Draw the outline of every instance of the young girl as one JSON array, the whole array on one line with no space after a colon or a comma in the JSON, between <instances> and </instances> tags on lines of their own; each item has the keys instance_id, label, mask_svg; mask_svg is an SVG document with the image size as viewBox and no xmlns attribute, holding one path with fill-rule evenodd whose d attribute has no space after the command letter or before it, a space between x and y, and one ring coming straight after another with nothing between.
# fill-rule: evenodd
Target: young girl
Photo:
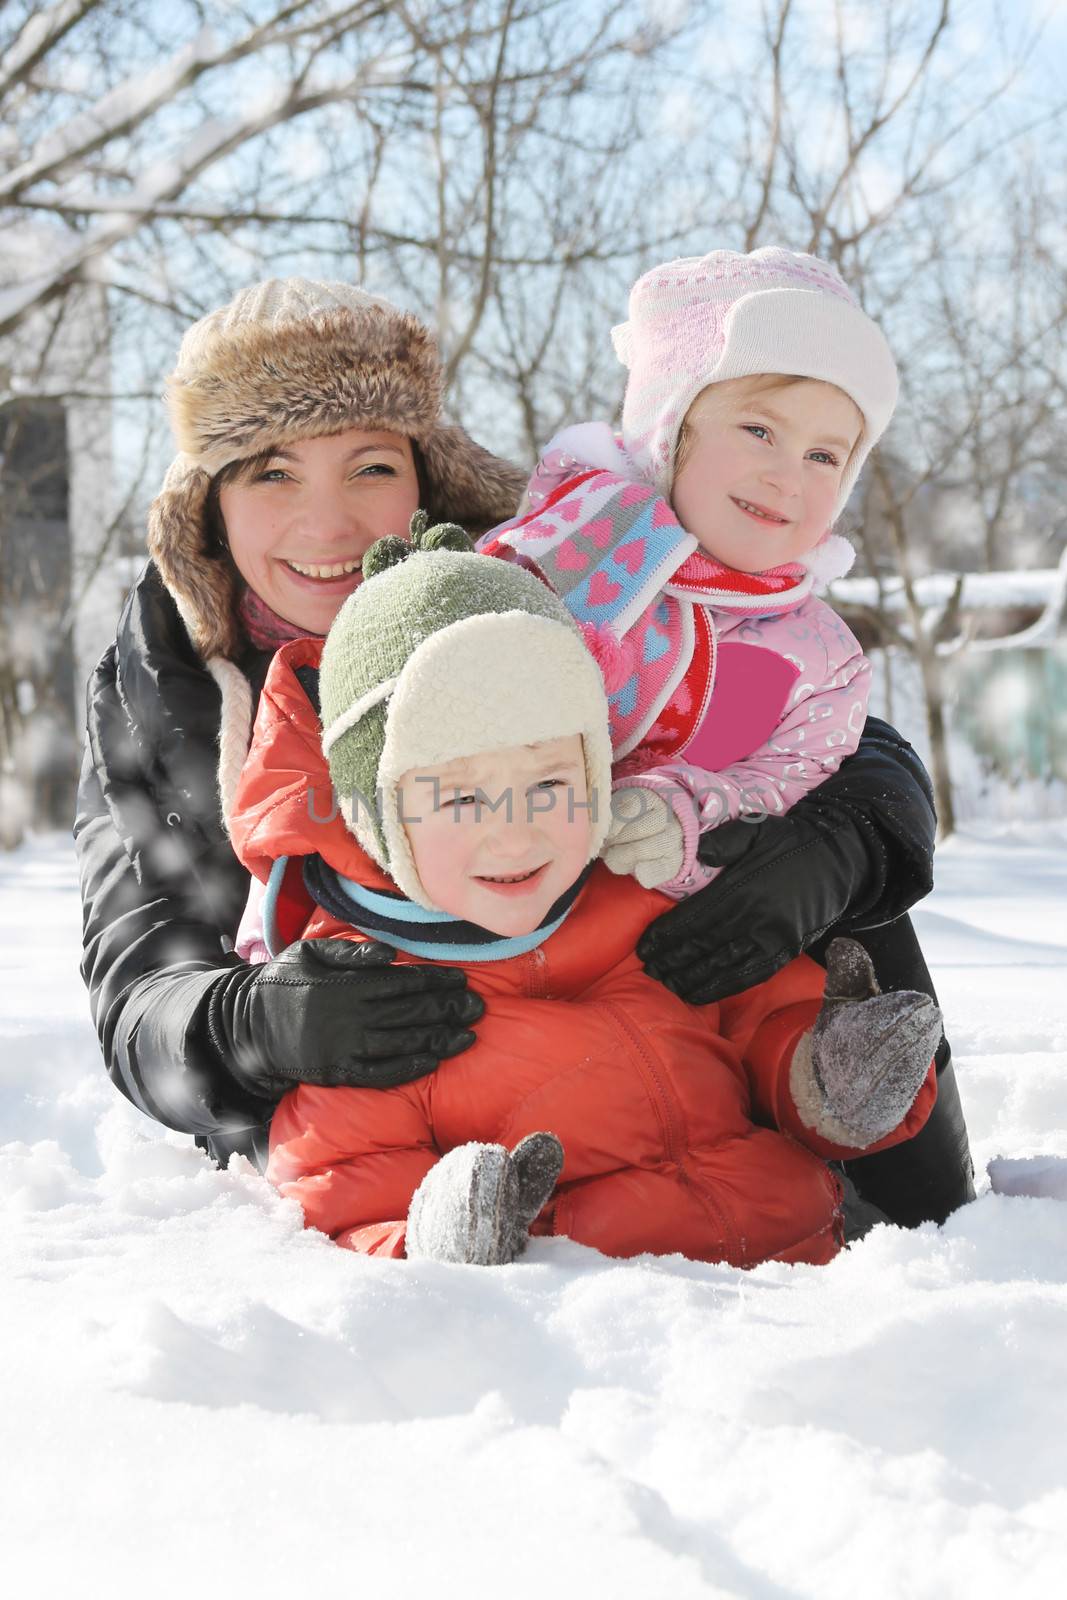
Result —
<instances>
[{"instance_id":1,"label":"young girl","mask_svg":"<svg viewBox=\"0 0 1067 1600\"><path fill-rule=\"evenodd\" d=\"M730 1002L693 1009L645 974L634 952L639 935L663 907L662 897L596 862L610 823L611 753L603 679L562 604L540 580L516 566L435 546L464 536L416 529L412 541L382 540L364 555L364 583L346 602L325 643L307 638L282 647L268 675L230 826L242 861L268 886L265 923L272 952L297 937L381 941L399 951L398 961L459 964L488 1006L474 1045L427 1078L388 1091L298 1084L281 1102L271 1124L268 1175L301 1204L308 1222L360 1252L482 1263L513 1260L532 1232L563 1234L613 1255L672 1252L748 1266L765 1259L824 1262L840 1247L839 1187L824 1160L909 1139L925 1121L936 1094L931 1055L940 1031L937 1007L918 993L878 994L859 946L836 940L828 975L805 957ZM301 950L298 942L274 959L275 982Z\"/></svg>"},{"instance_id":2,"label":"young girl","mask_svg":"<svg viewBox=\"0 0 1067 1600\"><path fill-rule=\"evenodd\" d=\"M609 866L680 899L715 876L695 856L700 833L736 816L779 814L828 776L857 746L865 718L870 669L849 629L811 590L848 569L854 553L831 529L870 450L889 423L898 389L888 344L831 267L813 257L769 247L746 255L725 251L668 263L641 277L631 293L629 322L614 330L614 346L629 372L619 438L604 423L570 427L552 441L528 487L528 511L488 535L482 550L530 565L563 597L604 669L609 694L617 789L616 823L603 856Z\"/></svg>"}]
</instances>

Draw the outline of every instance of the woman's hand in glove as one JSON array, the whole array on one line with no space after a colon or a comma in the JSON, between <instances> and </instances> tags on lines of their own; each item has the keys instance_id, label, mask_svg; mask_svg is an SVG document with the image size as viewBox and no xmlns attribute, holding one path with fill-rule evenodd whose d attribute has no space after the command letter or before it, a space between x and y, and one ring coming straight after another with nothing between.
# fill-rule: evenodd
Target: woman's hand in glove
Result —
<instances>
[{"instance_id":1,"label":"woman's hand in glove","mask_svg":"<svg viewBox=\"0 0 1067 1600\"><path fill-rule=\"evenodd\" d=\"M724 869L714 881L651 923L636 948L649 973L691 1004L704 1004L739 992L770 977L840 919L857 896L871 869L866 842L860 833L826 827L824 819L812 819L797 808L785 817L725 824L702 838L698 856Z\"/></svg>"},{"instance_id":2,"label":"woman's hand in glove","mask_svg":"<svg viewBox=\"0 0 1067 1600\"><path fill-rule=\"evenodd\" d=\"M840 768L782 817L727 822L701 836L696 854L702 863L723 869L711 883L651 923L637 947L648 972L691 1004L709 1003L764 981L833 928L841 934L881 926L906 913L931 887L935 819L928 779L915 753L894 729L870 717L858 749Z\"/></svg>"},{"instance_id":3,"label":"woman's hand in glove","mask_svg":"<svg viewBox=\"0 0 1067 1600\"><path fill-rule=\"evenodd\" d=\"M467 1049L476 1037L467 1026L482 1017L485 1003L467 988L465 973L449 966L393 964L397 952L386 944L329 938L296 942L267 964L237 968L226 976L210 996L208 1023L212 1042L237 1080L253 1093L275 1100L300 1081L324 1086L391 1087L427 1075L444 1059Z\"/></svg>"}]
</instances>

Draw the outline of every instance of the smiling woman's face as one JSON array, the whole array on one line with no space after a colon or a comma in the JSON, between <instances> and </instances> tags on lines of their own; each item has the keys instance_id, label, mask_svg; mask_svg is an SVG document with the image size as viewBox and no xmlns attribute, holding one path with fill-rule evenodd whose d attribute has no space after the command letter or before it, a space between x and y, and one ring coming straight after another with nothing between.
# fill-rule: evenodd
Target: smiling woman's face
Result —
<instances>
[{"instance_id":1,"label":"smiling woman's face","mask_svg":"<svg viewBox=\"0 0 1067 1600\"><path fill-rule=\"evenodd\" d=\"M219 491L219 505L233 562L251 589L287 622L316 634L326 634L344 600L362 582L361 559L369 546L384 535L407 537L410 518L419 505L419 486L410 439L401 434L352 428L342 433L287 445L265 460L252 478L229 482Z\"/></svg>"}]
</instances>

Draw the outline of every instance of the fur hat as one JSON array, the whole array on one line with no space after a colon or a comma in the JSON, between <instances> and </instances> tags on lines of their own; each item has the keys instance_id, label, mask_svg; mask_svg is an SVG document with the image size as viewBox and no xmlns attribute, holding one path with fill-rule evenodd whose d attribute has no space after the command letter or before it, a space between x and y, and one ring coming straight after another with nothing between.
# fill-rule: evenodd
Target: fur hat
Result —
<instances>
[{"instance_id":1,"label":"fur hat","mask_svg":"<svg viewBox=\"0 0 1067 1600\"><path fill-rule=\"evenodd\" d=\"M364 556L365 581L346 601L326 638L319 683L325 750L338 803L354 836L411 901L434 911L418 877L401 817L397 784L406 771L506 747L582 734L591 810L590 861L598 855L610 823L611 761L607 703L601 674L563 603L533 574L505 561L472 553L460 530L429 530L416 523L410 545L399 539L381 539Z\"/></svg>"},{"instance_id":2,"label":"fur hat","mask_svg":"<svg viewBox=\"0 0 1067 1600\"><path fill-rule=\"evenodd\" d=\"M167 403L179 452L149 513L149 549L202 657L234 657L241 648L232 565L225 553L210 548L205 513L212 477L228 464L273 448L355 427L388 429L409 436L420 448L432 513L480 532L514 512L524 481L518 470L475 444L461 428L440 424L443 377L436 341L419 319L352 285L288 279L263 282L239 293L229 305L204 317L187 332L167 386Z\"/></svg>"},{"instance_id":3,"label":"fur hat","mask_svg":"<svg viewBox=\"0 0 1067 1600\"><path fill-rule=\"evenodd\" d=\"M623 444L643 478L669 497L673 481L676 447L681 425L692 402L706 386L729 379L768 373L814 379L835 385L851 398L864 418L863 432L843 474L834 518L842 511L866 457L889 423L896 403L898 381L892 354L878 326L864 313L834 268L816 257L769 246L746 254L722 250L661 265L640 278L630 293L628 321L612 330L614 349L629 372L622 417Z\"/></svg>"}]
</instances>

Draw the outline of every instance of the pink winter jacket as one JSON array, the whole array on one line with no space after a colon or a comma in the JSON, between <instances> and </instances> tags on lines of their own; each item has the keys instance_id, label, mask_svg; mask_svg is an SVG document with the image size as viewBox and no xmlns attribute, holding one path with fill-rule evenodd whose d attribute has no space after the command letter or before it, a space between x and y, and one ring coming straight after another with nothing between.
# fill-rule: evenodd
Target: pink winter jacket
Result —
<instances>
[{"instance_id":1,"label":"pink winter jacket","mask_svg":"<svg viewBox=\"0 0 1067 1600\"><path fill-rule=\"evenodd\" d=\"M738 746L752 742L751 751L711 770L691 763L685 750L673 758L659 759L653 742L639 748L615 766L616 787L648 787L660 791L669 802L681 793L694 803L673 805L683 828L685 858L678 876L658 888L674 898L685 898L713 879L721 869L704 866L695 857L700 834L738 816L780 815L837 770L842 760L856 749L865 724L871 667L849 629L825 602L810 596L791 612L777 616L753 618L709 608L720 654L714 695L727 699L739 728ZM752 668L748 655L731 660L730 645L772 652L798 669L776 722L768 729L776 686Z\"/></svg>"},{"instance_id":2,"label":"pink winter jacket","mask_svg":"<svg viewBox=\"0 0 1067 1600\"><path fill-rule=\"evenodd\" d=\"M779 815L832 774L858 744L866 716L871 668L853 634L831 608L812 594L813 572L800 563L757 574L740 573L706 557L655 490L616 471L549 456L531 481L531 508L485 537L480 550L531 567L565 600L603 669L610 704L616 787L648 787L663 793L683 825L684 859L677 877L658 887L673 898L685 898L717 875L695 858L701 833L735 817Z\"/></svg>"}]
</instances>

